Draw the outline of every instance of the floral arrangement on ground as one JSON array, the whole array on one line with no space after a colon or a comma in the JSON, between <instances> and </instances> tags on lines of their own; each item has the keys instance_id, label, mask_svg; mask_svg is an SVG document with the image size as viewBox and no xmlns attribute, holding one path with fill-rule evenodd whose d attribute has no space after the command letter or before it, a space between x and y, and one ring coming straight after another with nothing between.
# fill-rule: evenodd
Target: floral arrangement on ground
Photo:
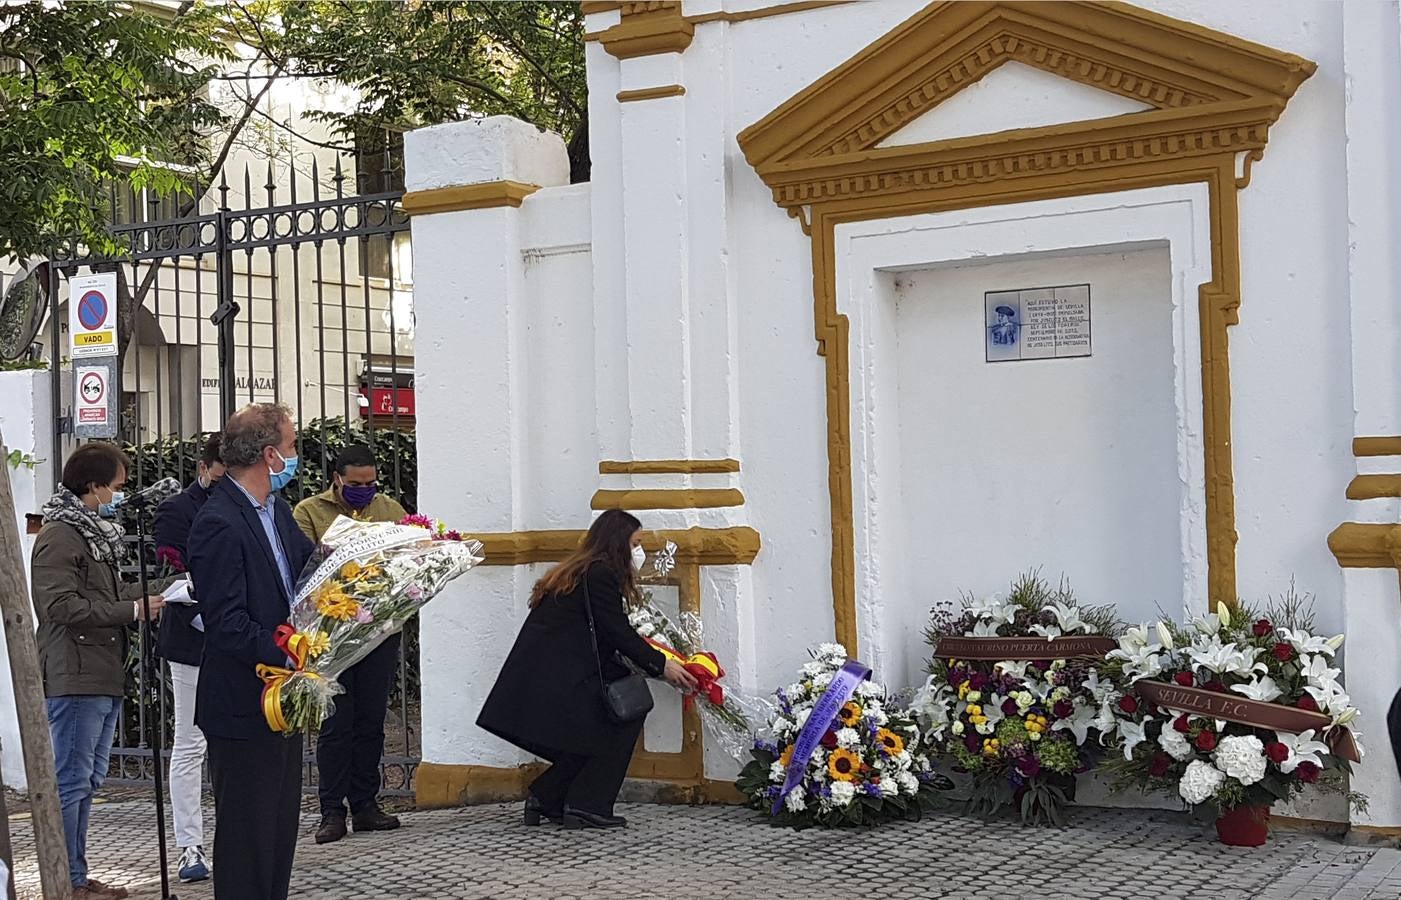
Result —
<instances>
[{"instance_id":1,"label":"floral arrangement on ground","mask_svg":"<svg viewBox=\"0 0 1401 900\"><path fill-rule=\"evenodd\" d=\"M1291 592L1261 612L1217 606L1217 612L1193 619L1186 627L1164 622L1128 629L1106 661L1111 675L1125 685L1126 693L1115 706L1111 739L1120 756L1107 765L1116 791L1133 788L1176 795L1201 818L1218 820L1236 810L1250 810L1257 824L1275 801L1287 801L1310 785L1344 794L1355 808L1365 808L1366 798L1346 788L1352 762L1361 760L1361 747L1349 726L1358 716L1331 663L1344 638L1341 634L1326 639L1313 633L1311 603Z\"/></svg>"},{"instance_id":2,"label":"floral arrangement on ground","mask_svg":"<svg viewBox=\"0 0 1401 900\"><path fill-rule=\"evenodd\" d=\"M753 808L770 815L772 824L796 827L874 825L893 820L918 820L924 811L934 808L939 791L950 785L934 772L920 728L910 712L892 705L884 686L869 679L869 670L849 657L841 644L823 644L811 653L813 660L802 667L799 681L775 692L778 708L767 723L770 737L754 741L751 760L740 773L736 784Z\"/></svg>"},{"instance_id":3,"label":"floral arrangement on ground","mask_svg":"<svg viewBox=\"0 0 1401 900\"><path fill-rule=\"evenodd\" d=\"M999 595L981 600L965 594L960 605L946 603L934 608L925 638L934 647L927 680L917 692L912 708L925 732L930 751L955 774L958 787L943 798L961 811L986 817L1014 805L1025 824L1062 824L1064 807L1073 802L1076 775L1091 768L1100 755L1100 737L1115 726L1113 710L1121 695L1102 673L1102 654L1115 645L1112 637L1119 626L1113 607L1080 607L1064 580L1054 588L1036 571L1017 578L1005 599Z\"/></svg>"}]
</instances>

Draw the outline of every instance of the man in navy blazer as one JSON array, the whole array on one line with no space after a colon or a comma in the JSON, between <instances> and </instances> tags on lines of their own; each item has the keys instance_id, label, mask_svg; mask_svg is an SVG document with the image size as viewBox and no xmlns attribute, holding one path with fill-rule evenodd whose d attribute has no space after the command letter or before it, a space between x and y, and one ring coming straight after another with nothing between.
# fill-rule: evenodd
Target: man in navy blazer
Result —
<instances>
[{"instance_id":1,"label":"man in navy blazer","mask_svg":"<svg viewBox=\"0 0 1401 900\"><path fill-rule=\"evenodd\" d=\"M188 542L188 563L205 628L205 643L196 700L196 723L206 736L215 807L214 890L215 900L285 900L288 894L300 809L303 739L272 732L261 711L262 682L256 673L256 665L287 666L287 656L274 642L274 630L288 619L294 586L315 547L295 524L290 506L276 494L297 474L295 432L289 411L279 404L253 404L237 412L226 425L220 451L228 475L215 484L196 518Z\"/></svg>"}]
</instances>

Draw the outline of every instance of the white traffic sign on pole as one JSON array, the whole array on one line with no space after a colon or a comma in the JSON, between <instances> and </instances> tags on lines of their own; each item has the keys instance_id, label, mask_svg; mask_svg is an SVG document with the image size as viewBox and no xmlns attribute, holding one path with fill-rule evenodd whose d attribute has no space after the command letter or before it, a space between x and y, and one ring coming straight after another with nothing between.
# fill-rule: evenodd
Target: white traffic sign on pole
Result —
<instances>
[{"instance_id":1,"label":"white traffic sign on pole","mask_svg":"<svg viewBox=\"0 0 1401 900\"><path fill-rule=\"evenodd\" d=\"M73 395L74 401L73 434L79 438L96 438L103 439L116 437L117 409L115 392L117 358L109 356L88 360L84 360L73 368Z\"/></svg>"},{"instance_id":2,"label":"white traffic sign on pole","mask_svg":"<svg viewBox=\"0 0 1401 900\"><path fill-rule=\"evenodd\" d=\"M69 312L70 352L72 359L118 355L116 310L117 288L116 272L77 275L70 279Z\"/></svg>"}]
</instances>

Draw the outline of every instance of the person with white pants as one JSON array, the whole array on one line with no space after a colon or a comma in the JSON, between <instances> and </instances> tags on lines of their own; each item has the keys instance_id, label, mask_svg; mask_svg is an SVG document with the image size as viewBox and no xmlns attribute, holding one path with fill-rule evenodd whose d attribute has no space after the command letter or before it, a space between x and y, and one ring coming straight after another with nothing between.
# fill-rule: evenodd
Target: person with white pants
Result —
<instances>
[{"instance_id":1,"label":"person with white pants","mask_svg":"<svg viewBox=\"0 0 1401 900\"><path fill-rule=\"evenodd\" d=\"M177 872L182 883L209 879L212 870L205 853L202 805L203 771L207 748L204 734L195 724L195 701L204 642L203 626L197 605L170 603L161 624L158 647L169 666L174 697L174 736L169 769L169 787L176 841L181 853ZM221 435L213 434L204 444L195 480L183 491L162 503L156 511L154 528L158 559L174 572L185 572L186 543L194 518L208 497L211 485L225 474L219 453Z\"/></svg>"}]
</instances>

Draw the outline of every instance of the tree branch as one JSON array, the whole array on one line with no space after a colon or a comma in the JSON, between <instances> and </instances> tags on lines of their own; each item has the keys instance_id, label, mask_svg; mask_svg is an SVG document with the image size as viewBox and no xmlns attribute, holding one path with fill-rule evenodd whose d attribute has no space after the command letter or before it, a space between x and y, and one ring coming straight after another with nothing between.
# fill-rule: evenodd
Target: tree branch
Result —
<instances>
[{"instance_id":1,"label":"tree branch","mask_svg":"<svg viewBox=\"0 0 1401 900\"><path fill-rule=\"evenodd\" d=\"M582 111L571 94L515 37L514 33L498 18L490 3L483 3L480 7L492 20L500 30L502 38L513 48L515 52L535 69L546 81L550 83L576 116L581 115Z\"/></svg>"}]
</instances>

